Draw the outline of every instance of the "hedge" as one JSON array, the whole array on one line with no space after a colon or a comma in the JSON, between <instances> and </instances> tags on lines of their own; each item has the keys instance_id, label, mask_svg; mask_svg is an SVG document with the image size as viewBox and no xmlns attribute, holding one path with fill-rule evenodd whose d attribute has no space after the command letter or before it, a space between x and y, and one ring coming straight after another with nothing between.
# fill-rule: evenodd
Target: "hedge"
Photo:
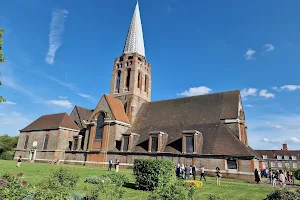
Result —
<instances>
[{"instance_id":1,"label":"hedge","mask_svg":"<svg viewBox=\"0 0 300 200\"><path fill-rule=\"evenodd\" d=\"M162 184L163 185L175 179L174 173L174 165L172 161L168 160L146 159L135 159L134 163L134 167L133 171L136 178L136 186L138 189L147 190L154 190L154 189L158 184Z\"/></svg>"}]
</instances>

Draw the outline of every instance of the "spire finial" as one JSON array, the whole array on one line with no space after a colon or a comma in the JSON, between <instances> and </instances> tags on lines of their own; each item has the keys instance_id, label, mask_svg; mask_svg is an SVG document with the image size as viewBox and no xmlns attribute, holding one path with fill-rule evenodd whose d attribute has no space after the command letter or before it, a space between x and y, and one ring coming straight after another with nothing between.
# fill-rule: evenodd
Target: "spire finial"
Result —
<instances>
[{"instance_id":1,"label":"spire finial","mask_svg":"<svg viewBox=\"0 0 300 200\"><path fill-rule=\"evenodd\" d=\"M142 26L139 8L139 4L138 0L137 1L137 3L135 9L130 26L127 36L123 51L124 54L129 53L137 53L143 56L145 56L145 52L143 35Z\"/></svg>"}]
</instances>

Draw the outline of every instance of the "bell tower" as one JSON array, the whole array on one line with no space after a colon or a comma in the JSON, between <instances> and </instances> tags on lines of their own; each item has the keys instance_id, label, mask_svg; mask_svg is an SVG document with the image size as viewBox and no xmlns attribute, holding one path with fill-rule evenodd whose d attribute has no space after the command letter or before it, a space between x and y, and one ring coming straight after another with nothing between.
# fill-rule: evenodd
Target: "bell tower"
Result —
<instances>
[{"instance_id":1,"label":"bell tower","mask_svg":"<svg viewBox=\"0 0 300 200\"><path fill-rule=\"evenodd\" d=\"M110 95L114 97L119 99L123 103L124 109L128 117L133 124L137 113L141 106L145 102L149 102L151 98L151 65L146 61L142 26L138 2L137 2L124 47L122 55L118 58L115 59L112 74L110 90Z\"/></svg>"}]
</instances>

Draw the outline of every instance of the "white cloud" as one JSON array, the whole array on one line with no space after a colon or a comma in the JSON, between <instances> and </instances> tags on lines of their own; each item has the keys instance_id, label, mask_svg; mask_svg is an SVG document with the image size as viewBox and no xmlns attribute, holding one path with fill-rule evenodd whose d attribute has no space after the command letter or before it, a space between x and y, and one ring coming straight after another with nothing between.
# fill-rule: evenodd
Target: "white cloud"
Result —
<instances>
[{"instance_id":1,"label":"white cloud","mask_svg":"<svg viewBox=\"0 0 300 200\"><path fill-rule=\"evenodd\" d=\"M263 142L269 142L269 139L268 138L264 138L260 141Z\"/></svg>"},{"instance_id":2,"label":"white cloud","mask_svg":"<svg viewBox=\"0 0 300 200\"><path fill-rule=\"evenodd\" d=\"M185 91L178 94L178 95L183 96L188 96L186 97L192 96L203 95L208 94L213 90L205 86L201 86L199 87L190 88L189 90L185 90Z\"/></svg>"},{"instance_id":3,"label":"white cloud","mask_svg":"<svg viewBox=\"0 0 300 200\"><path fill-rule=\"evenodd\" d=\"M86 98L91 98L91 96L83 93L78 93L79 96Z\"/></svg>"},{"instance_id":4,"label":"white cloud","mask_svg":"<svg viewBox=\"0 0 300 200\"><path fill-rule=\"evenodd\" d=\"M96 101L95 98L87 94L82 93L81 94L78 90L74 85L70 83L66 83L57 79L52 77L47 77L50 79L58 83L59 84L64 86L75 92L76 94L82 97L87 99L93 103L97 102Z\"/></svg>"},{"instance_id":5,"label":"white cloud","mask_svg":"<svg viewBox=\"0 0 300 200\"><path fill-rule=\"evenodd\" d=\"M266 44L262 47L264 48L266 52L270 52L270 51L274 50L275 46L274 48L274 45L270 44Z\"/></svg>"},{"instance_id":6,"label":"white cloud","mask_svg":"<svg viewBox=\"0 0 300 200\"><path fill-rule=\"evenodd\" d=\"M248 60L254 60L255 59L254 54L255 56L256 51L250 48L249 48L244 55L247 61Z\"/></svg>"},{"instance_id":7,"label":"white cloud","mask_svg":"<svg viewBox=\"0 0 300 200\"><path fill-rule=\"evenodd\" d=\"M272 89L278 92L282 91L279 89L281 88L276 87L272 87Z\"/></svg>"},{"instance_id":8,"label":"white cloud","mask_svg":"<svg viewBox=\"0 0 300 200\"><path fill-rule=\"evenodd\" d=\"M280 89L282 90L291 91L300 90L300 85L283 85L285 86L281 86Z\"/></svg>"},{"instance_id":9,"label":"white cloud","mask_svg":"<svg viewBox=\"0 0 300 200\"><path fill-rule=\"evenodd\" d=\"M61 37L64 31L65 20L66 20L68 13L68 11L64 9L54 9L52 13L52 19L50 25L49 44L49 49L45 60L47 64L53 64L56 52L61 45Z\"/></svg>"},{"instance_id":10,"label":"white cloud","mask_svg":"<svg viewBox=\"0 0 300 200\"><path fill-rule=\"evenodd\" d=\"M299 139L295 137L291 137L288 141L288 142L296 144L300 144L300 139Z\"/></svg>"},{"instance_id":11,"label":"white cloud","mask_svg":"<svg viewBox=\"0 0 300 200\"><path fill-rule=\"evenodd\" d=\"M254 107L254 105L250 104L246 104L245 107Z\"/></svg>"},{"instance_id":12,"label":"white cloud","mask_svg":"<svg viewBox=\"0 0 300 200\"><path fill-rule=\"evenodd\" d=\"M10 105L14 105L18 104L10 101L5 101L7 102L3 102L3 104Z\"/></svg>"},{"instance_id":13,"label":"white cloud","mask_svg":"<svg viewBox=\"0 0 300 200\"><path fill-rule=\"evenodd\" d=\"M46 102L48 104L49 104L65 108L72 108L73 106L73 104L67 100L51 100Z\"/></svg>"},{"instance_id":14,"label":"white cloud","mask_svg":"<svg viewBox=\"0 0 300 200\"><path fill-rule=\"evenodd\" d=\"M273 98L276 96L272 93L268 93L268 91L266 90L261 90L259 94L259 96L266 98Z\"/></svg>"},{"instance_id":15,"label":"white cloud","mask_svg":"<svg viewBox=\"0 0 300 200\"><path fill-rule=\"evenodd\" d=\"M256 96L257 90L256 88L246 88L242 90L241 93L241 97L244 98L248 96Z\"/></svg>"},{"instance_id":16,"label":"white cloud","mask_svg":"<svg viewBox=\"0 0 300 200\"><path fill-rule=\"evenodd\" d=\"M69 97L64 96L60 96L57 98L63 99L67 99Z\"/></svg>"},{"instance_id":17,"label":"white cloud","mask_svg":"<svg viewBox=\"0 0 300 200\"><path fill-rule=\"evenodd\" d=\"M283 129L283 126L278 124L268 123L266 123L267 125L273 128L279 129Z\"/></svg>"}]
</instances>

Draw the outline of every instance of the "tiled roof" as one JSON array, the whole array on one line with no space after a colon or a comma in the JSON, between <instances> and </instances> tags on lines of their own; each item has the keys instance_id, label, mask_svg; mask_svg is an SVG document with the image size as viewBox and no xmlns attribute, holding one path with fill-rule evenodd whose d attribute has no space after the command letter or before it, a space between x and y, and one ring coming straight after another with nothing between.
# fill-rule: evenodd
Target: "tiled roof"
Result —
<instances>
[{"instance_id":1,"label":"tiled roof","mask_svg":"<svg viewBox=\"0 0 300 200\"><path fill-rule=\"evenodd\" d=\"M70 115L70 116L81 129L86 128L86 126L83 122L83 120L84 120L88 121L92 114L92 110L87 109L76 105L73 110L71 114Z\"/></svg>"},{"instance_id":2,"label":"tiled roof","mask_svg":"<svg viewBox=\"0 0 300 200\"><path fill-rule=\"evenodd\" d=\"M234 119L238 118L238 109L240 94L239 90L219 93L182 98L161 101L144 103L141 108L133 125L131 131L140 135L138 148L136 147L135 151L139 151L144 142L149 139L149 131L161 131L168 134L168 141L165 151L172 151L172 148L176 151L173 144L178 140L182 138L182 130L199 130L203 135L203 147L202 154L228 155L255 156L252 150L235 137L233 133L223 124L220 121L220 119Z\"/></svg>"},{"instance_id":3,"label":"tiled roof","mask_svg":"<svg viewBox=\"0 0 300 200\"><path fill-rule=\"evenodd\" d=\"M124 108L122 102L120 100L106 94L104 96L108 103L113 115L116 120L130 124L129 120L124 110Z\"/></svg>"},{"instance_id":4,"label":"tiled roof","mask_svg":"<svg viewBox=\"0 0 300 200\"><path fill-rule=\"evenodd\" d=\"M60 128L58 127L62 127L77 130L79 131L80 129L75 123L70 116L66 113L60 113L56 114L46 115L42 116L30 124L26 127L19 131L24 132L32 131L47 130L54 130Z\"/></svg>"},{"instance_id":5,"label":"tiled roof","mask_svg":"<svg viewBox=\"0 0 300 200\"><path fill-rule=\"evenodd\" d=\"M267 155L267 158L270 159L276 159L276 157L277 155L282 156L296 156L298 161L300 158L300 150L255 150L260 156Z\"/></svg>"},{"instance_id":6,"label":"tiled roof","mask_svg":"<svg viewBox=\"0 0 300 200\"><path fill-rule=\"evenodd\" d=\"M141 19L140 14L138 1L135 8L135 9L127 36L123 51L124 54L129 53L137 53L145 57L145 52L143 35Z\"/></svg>"}]
</instances>

